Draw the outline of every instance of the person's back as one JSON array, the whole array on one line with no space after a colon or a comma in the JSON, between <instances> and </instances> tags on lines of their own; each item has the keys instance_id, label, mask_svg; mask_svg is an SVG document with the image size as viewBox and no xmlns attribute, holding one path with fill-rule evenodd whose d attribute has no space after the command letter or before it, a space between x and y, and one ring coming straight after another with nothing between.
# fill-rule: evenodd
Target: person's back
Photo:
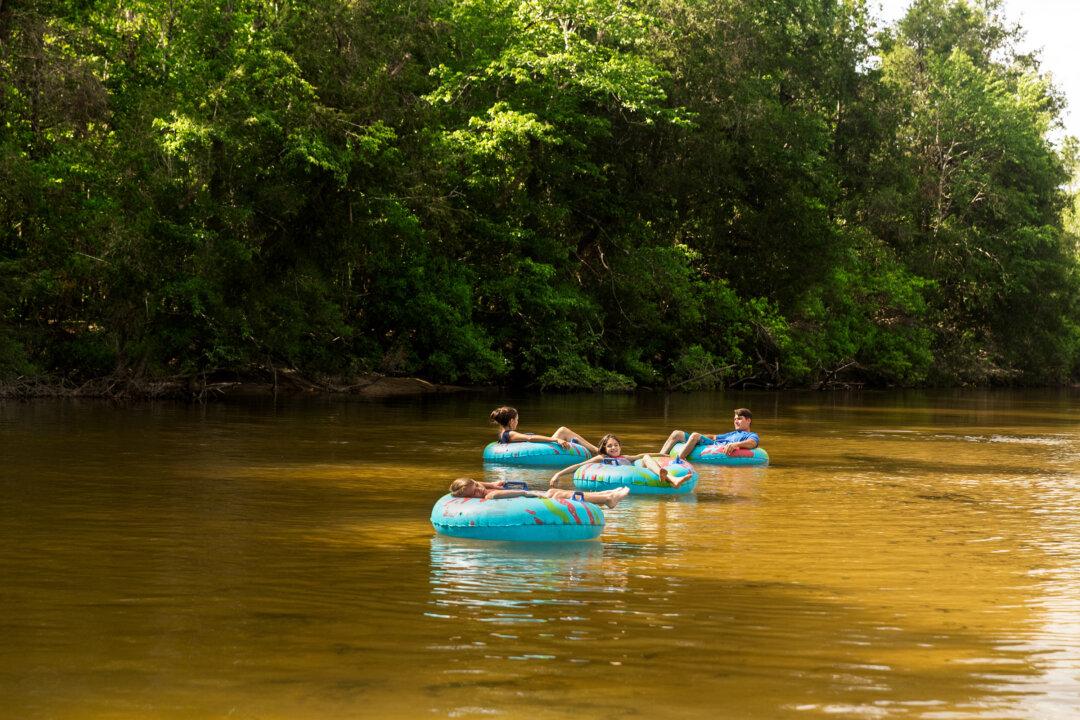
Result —
<instances>
[{"instance_id":1,"label":"person's back","mask_svg":"<svg viewBox=\"0 0 1080 720\"><path fill-rule=\"evenodd\" d=\"M508 406L502 406L492 411L489 416L491 422L499 426L498 442L505 444L519 442L552 442L568 449L571 443L575 443L585 447L591 454L596 454L597 448L577 433L564 426L559 428L550 436L542 436L531 433L518 432L519 414L515 408Z\"/></svg>"}]
</instances>

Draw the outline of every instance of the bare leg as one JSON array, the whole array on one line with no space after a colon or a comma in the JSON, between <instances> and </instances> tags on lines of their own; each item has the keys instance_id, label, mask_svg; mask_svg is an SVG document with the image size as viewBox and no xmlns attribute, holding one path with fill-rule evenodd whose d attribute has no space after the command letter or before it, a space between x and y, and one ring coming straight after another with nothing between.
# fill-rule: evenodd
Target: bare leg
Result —
<instances>
[{"instance_id":1,"label":"bare leg","mask_svg":"<svg viewBox=\"0 0 1080 720\"><path fill-rule=\"evenodd\" d=\"M557 429L552 436L569 442L575 440L594 455L598 454L599 450L596 446L590 443L577 433L564 426Z\"/></svg>"},{"instance_id":2,"label":"bare leg","mask_svg":"<svg viewBox=\"0 0 1080 720\"><path fill-rule=\"evenodd\" d=\"M658 453L666 456L670 451L674 445L687 439L687 435L684 431L678 430L673 430Z\"/></svg>"},{"instance_id":3,"label":"bare leg","mask_svg":"<svg viewBox=\"0 0 1080 720\"><path fill-rule=\"evenodd\" d=\"M678 455L678 459L685 460L687 457L697 445L701 437L700 433L694 432L688 438L685 445Z\"/></svg>"},{"instance_id":4,"label":"bare leg","mask_svg":"<svg viewBox=\"0 0 1080 720\"><path fill-rule=\"evenodd\" d=\"M629 487L621 487L616 489L605 491L584 493L585 500L592 503L605 506L609 508L613 508L630 493Z\"/></svg>"},{"instance_id":5,"label":"bare leg","mask_svg":"<svg viewBox=\"0 0 1080 720\"><path fill-rule=\"evenodd\" d=\"M616 489L598 492L586 492L582 493L586 502L613 508L617 505L619 501L626 497L630 491L628 487L622 487ZM576 492L568 490L550 489L544 494L548 497L554 499L572 499Z\"/></svg>"},{"instance_id":6,"label":"bare leg","mask_svg":"<svg viewBox=\"0 0 1080 720\"><path fill-rule=\"evenodd\" d=\"M679 487L682 483L691 478L692 474L688 472L677 476L668 472L666 479L674 488Z\"/></svg>"},{"instance_id":7,"label":"bare leg","mask_svg":"<svg viewBox=\"0 0 1080 720\"><path fill-rule=\"evenodd\" d=\"M662 465L650 455L646 454L642 459L645 467L658 475L662 482L669 482L674 486L678 486L680 479L671 477L668 472L667 468Z\"/></svg>"}]
</instances>

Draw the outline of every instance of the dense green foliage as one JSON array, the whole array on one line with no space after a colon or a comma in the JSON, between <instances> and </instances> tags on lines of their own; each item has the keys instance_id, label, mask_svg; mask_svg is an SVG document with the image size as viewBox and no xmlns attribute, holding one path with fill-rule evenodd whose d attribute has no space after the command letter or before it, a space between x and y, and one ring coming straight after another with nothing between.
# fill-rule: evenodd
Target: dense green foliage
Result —
<instances>
[{"instance_id":1,"label":"dense green foliage","mask_svg":"<svg viewBox=\"0 0 1080 720\"><path fill-rule=\"evenodd\" d=\"M755 386L1069 381L1080 372L1075 199L1066 191L1072 152L1047 141L1063 108L1033 58L1012 51L1019 31L1004 24L994 0L918 0L897 26L875 33L862 0L550 0L187 0L1 0L0 34L0 375L80 380L109 375L157 379L284 368L341 382L366 372L413 374L449 382L498 382L552 388Z\"/></svg>"}]
</instances>

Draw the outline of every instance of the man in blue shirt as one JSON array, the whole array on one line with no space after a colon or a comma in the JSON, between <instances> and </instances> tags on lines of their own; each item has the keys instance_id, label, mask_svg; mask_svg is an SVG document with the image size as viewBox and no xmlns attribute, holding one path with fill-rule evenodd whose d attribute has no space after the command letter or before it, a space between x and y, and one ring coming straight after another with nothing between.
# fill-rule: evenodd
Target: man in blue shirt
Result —
<instances>
[{"instance_id":1,"label":"man in blue shirt","mask_svg":"<svg viewBox=\"0 0 1080 720\"><path fill-rule=\"evenodd\" d=\"M750 430L752 422L752 414L750 410L745 408L734 409L734 430L725 434L718 434L711 438L696 432L688 434L681 430L673 430L659 452L666 456L674 445L685 441L685 445L679 453L678 458L685 459L697 445L706 445L719 444L724 446L724 452L730 456L740 449L752 449L757 447L759 443L759 436Z\"/></svg>"}]
</instances>

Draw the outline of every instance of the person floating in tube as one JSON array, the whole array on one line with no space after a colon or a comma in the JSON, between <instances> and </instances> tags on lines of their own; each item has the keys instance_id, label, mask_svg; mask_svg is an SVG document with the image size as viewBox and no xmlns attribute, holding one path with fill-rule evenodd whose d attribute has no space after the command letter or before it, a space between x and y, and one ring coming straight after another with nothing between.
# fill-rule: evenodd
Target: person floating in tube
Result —
<instances>
[{"instance_id":1,"label":"person floating in tube","mask_svg":"<svg viewBox=\"0 0 1080 720\"><path fill-rule=\"evenodd\" d=\"M569 449L572 443L579 444L594 455L599 452L597 446L590 443L577 433L566 427L560 427L550 436L544 436L518 431L519 415L517 409L507 406L494 409L490 414L490 420L499 426L498 442L503 443L526 442L552 442L557 443L565 449Z\"/></svg>"},{"instance_id":2,"label":"person floating in tube","mask_svg":"<svg viewBox=\"0 0 1080 720\"><path fill-rule=\"evenodd\" d=\"M471 498L491 500L521 497L534 497L567 500L572 500L577 493L587 502L613 508L630 493L629 487L621 487L616 489L597 492L576 493L572 491L552 488L545 491L536 491L512 489L508 490L502 489L505 481L491 482L478 481L472 478L458 478L450 485L450 494L457 498Z\"/></svg>"},{"instance_id":3,"label":"person floating in tube","mask_svg":"<svg viewBox=\"0 0 1080 720\"><path fill-rule=\"evenodd\" d=\"M610 433L603 436L599 443L599 454L590 459L563 469L554 474L549 481L549 486L553 488L558 487L559 478L572 473L577 469L585 465L597 463L620 465L632 465L635 460L642 459L644 467L658 475L661 481L668 482L676 488L687 477L670 477L667 468L663 466L649 454L643 454L628 456L622 455L621 439Z\"/></svg>"},{"instance_id":4,"label":"person floating in tube","mask_svg":"<svg viewBox=\"0 0 1080 720\"><path fill-rule=\"evenodd\" d=\"M685 442L685 446L680 451L678 455L679 459L685 460L698 445L704 446L718 444L723 446L725 454L732 455L741 449L751 450L759 446L759 436L751 430L752 420L752 414L750 410L745 408L736 408L734 412L734 430L724 434L718 434L711 437L697 432L688 433L682 430L673 430L659 451L666 456L677 443Z\"/></svg>"}]
</instances>

